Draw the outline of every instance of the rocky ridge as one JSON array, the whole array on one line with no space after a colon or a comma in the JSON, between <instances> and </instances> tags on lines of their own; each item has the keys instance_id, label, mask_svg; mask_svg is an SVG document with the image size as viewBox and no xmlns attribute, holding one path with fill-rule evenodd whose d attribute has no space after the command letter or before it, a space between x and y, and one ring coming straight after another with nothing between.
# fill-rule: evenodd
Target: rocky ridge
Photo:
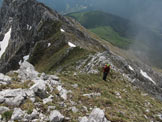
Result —
<instances>
[{"instance_id":1,"label":"rocky ridge","mask_svg":"<svg viewBox=\"0 0 162 122\"><path fill-rule=\"evenodd\" d=\"M105 48L98 41L90 37L87 33L83 31L78 27L79 23L71 19L62 16L55 11L54 11L43 4L38 2L35 0L4 0L0 12L0 41L4 41L4 37L8 30L11 30L10 36L12 36L6 40L10 42L9 43L6 48L5 51L0 60L0 72L6 73L10 70L17 69L19 68L18 61L22 60L23 56L30 54L32 55L33 48L38 44L43 43L42 49L43 49L47 48L49 44L55 45L58 49L68 44L68 41L73 42L74 44L79 46L83 48L91 49L95 49L99 50ZM51 43L51 39L52 40L57 38L56 42Z\"/></svg>"}]
</instances>

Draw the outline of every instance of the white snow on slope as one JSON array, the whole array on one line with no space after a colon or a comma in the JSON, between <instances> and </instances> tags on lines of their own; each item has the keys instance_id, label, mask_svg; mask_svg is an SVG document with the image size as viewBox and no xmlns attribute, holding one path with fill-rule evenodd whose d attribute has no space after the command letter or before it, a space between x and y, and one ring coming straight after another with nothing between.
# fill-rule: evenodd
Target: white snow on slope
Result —
<instances>
[{"instance_id":1,"label":"white snow on slope","mask_svg":"<svg viewBox=\"0 0 162 122\"><path fill-rule=\"evenodd\" d=\"M140 70L140 73L146 78L152 82L152 83L156 85L156 82L152 80L152 78L148 76L148 74L142 70Z\"/></svg>"},{"instance_id":2,"label":"white snow on slope","mask_svg":"<svg viewBox=\"0 0 162 122\"><path fill-rule=\"evenodd\" d=\"M23 57L24 61L27 61L29 59L29 55L27 55Z\"/></svg>"},{"instance_id":3,"label":"white snow on slope","mask_svg":"<svg viewBox=\"0 0 162 122\"><path fill-rule=\"evenodd\" d=\"M1 47L0 54L0 59L1 57L5 51L8 45L11 35L11 27L8 32L5 34L4 38L0 43L0 49Z\"/></svg>"},{"instance_id":4,"label":"white snow on slope","mask_svg":"<svg viewBox=\"0 0 162 122\"><path fill-rule=\"evenodd\" d=\"M65 32L66 31L61 28L60 30L61 32Z\"/></svg>"},{"instance_id":5,"label":"white snow on slope","mask_svg":"<svg viewBox=\"0 0 162 122\"><path fill-rule=\"evenodd\" d=\"M134 71L134 70L129 64L128 66L130 70Z\"/></svg>"},{"instance_id":6,"label":"white snow on slope","mask_svg":"<svg viewBox=\"0 0 162 122\"><path fill-rule=\"evenodd\" d=\"M68 42L68 45L71 47L76 47L76 45L72 44L74 43Z\"/></svg>"},{"instance_id":7,"label":"white snow on slope","mask_svg":"<svg viewBox=\"0 0 162 122\"><path fill-rule=\"evenodd\" d=\"M26 61L29 59L29 55L27 55L23 57L23 60L22 62L22 60L19 61L19 65L21 65L23 62L24 61Z\"/></svg>"},{"instance_id":8,"label":"white snow on slope","mask_svg":"<svg viewBox=\"0 0 162 122\"><path fill-rule=\"evenodd\" d=\"M32 28L33 27L27 24L27 30L31 30Z\"/></svg>"},{"instance_id":9,"label":"white snow on slope","mask_svg":"<svg viewBox=\"0 0 162 122\"><path fill-rule=\"evenodd\" d=\"M48 43L48 47L52 46L51 45L51 43Z\"/></svg>"}]
</instances>

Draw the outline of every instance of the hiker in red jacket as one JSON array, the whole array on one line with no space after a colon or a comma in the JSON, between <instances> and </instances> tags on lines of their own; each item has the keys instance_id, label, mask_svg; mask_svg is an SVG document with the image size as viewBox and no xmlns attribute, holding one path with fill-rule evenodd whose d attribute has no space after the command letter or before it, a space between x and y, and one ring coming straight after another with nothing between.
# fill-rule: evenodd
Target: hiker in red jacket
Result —
<instances>
[{"instance_id":1,"label":"hiker in red jacket","mask_svg":"<svg viewBox=\"0 0 162 122\"><path fill-rule=\"evenodd\" d=\"M106 64L104 67L103 74L103 80L107 81L106 80L108 73L109 75L110 69L110 64Z\"/></svg>"}]
</instances>

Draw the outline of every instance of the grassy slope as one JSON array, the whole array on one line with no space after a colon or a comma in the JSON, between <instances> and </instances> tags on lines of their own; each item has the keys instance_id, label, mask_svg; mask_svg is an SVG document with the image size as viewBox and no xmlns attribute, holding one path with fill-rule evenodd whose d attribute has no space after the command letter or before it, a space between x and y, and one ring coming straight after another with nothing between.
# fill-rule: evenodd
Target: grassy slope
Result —
<instances>
[{"instance_id":1,"label":"grassy slope","mask_svg":"<svg viewBox=\"0 0 162 122\"><path fill-rule=\"evenodd\" d=\"M65 89L73 91L68 94L68 100L63 102L67 105L66 106L62 105L63 100L59 97L59 93L56 88L51 94L54 96L53 101L48 103L44 105L42 99L36 96L36 101L40 103L40 109L45 115L49 115L48 106L56 106L56 109L60 111L64 116L71 118L69 122L77 122L79 117L85 116L90 113L94 107L98 107L105 110L105 114L108 120L112 122L150 122L150 120L156 121L160 121L157 115L162 112L162 102L156 100L151 96L148 95L144 92L132 85L122 75L117 73L112 70L111 71L106 82L102 80L102 73L96 74L85 74L77 72L73 70L68 70L70 71L65 71L58 74ZM0 89L11 88L11 89L22 88L28 88L32 86L31 81L27 81L27 82L19 84L19 80L18 82L16 73L9 76L16 80L14 80L11 86L0 86ZM20 106L22 110L26 110L30 115L36 106L27 98L21 106ZM95 96L90 98L82 95L84 94L88 94L90 93L101 93L101 96ZM9 121L13 111L8 111L3 114L4 118L8 118ZM75 106L79 111L75 113L71 111L72 110L68 108ZM76 89L71 86L75 84L79 84ZM75 102L75 105L71 105L71 101ZM1 107L6 105L0 104ZM74 73L78 73L75 76ZM84 108L87 107L87 110Z\"/></svg>"},{"instance_id":2,"label":"grassy slope","mask_svg":"<svg viewBox=\"0 0 162 122\"><path fill-rule=\"evenodd\" d=\"M125 20L119 17L109 14L97 11L93 11L91 12L85 12L68 14L67 16L73 17L74 18L78 21L85 27L96 34L103 39L108 41L114 45L119 47L122 48L128 48L129 46L133 41L134 40L127 39L126 36L126 29L128 25L128 20Z\"/></svg>"},{"instance_id":3,"label":"grassy slope","mask_svg":"<svg viewBox=\"0 0 162 122\"><path fill-rule=\"evenodd\" d=\"M39 72L47 72L45 73L55 72L69 70L69 69L72 70L75 68L72 66L76 65L76 62L87 57L89 54L95 52L90 50L89 50L78 47L72 48L65 42L65 36L63 33L59 32L58 32L55 34L46 41L42 41L38 42L34 48L33 52L29 60L36 68ZM49 42L52 45L49 47L47 46Z\"/></svg>"},{"instance_id":4,"label":"grassy slope","mask_svg":"<svg viewBox=\"0 0 162 122\"><path fill-rule=\"evenodd\" d=\"M130 43L131 45L131 40L130 40L126 38L122 37L109 26L101 26L99 27L98 27L90 29L89 30L93 32L99 36L103 39L107 41L108 41L114 45L119 47L121 48L125 48L129 47Z\"/></svg>"},{"instance_id":5,"label":"grassy slope","mask_svg":"<svg viewBox=\"0 0 162 122\"><path fill-rule=\"evenodd\" d=\"M132 121L141 122L146 122L152 119L156 121L160 120L156 116L157 114L161 112L162 103L152 98L151 96L147 95L145 97L145 93L133 86L124 78L119 74L112 71L108 78L108 81L106 82L102 80L102 74L96 74L98 75L90 74L79 74L75 76L74 77L73 72L64 73L59 75L64 85L67 89L72 90L72 100L76 102L77 103L76 107L80 110L76 113L72 113L71 111L62 112L66 115L72 117L74 122L78 119L78 116L85 116L86 114L83 109L83 105L87 107L89 112L91 112L90 108L94 108L94 106L104 109L106 114L106 117L113 122L128 122ZM101 96L97 97L87 98L89 97L84 97L83 94L87 94L88 93L101 93ZM77 84L80 86L76 89L71 87L72 83L73 84ZM120 93L121 97L121 98L115 94ZM146 112L148 108L149 112ZM146 115L149 118L145 118Z\"/></svg>"}]
</instances>

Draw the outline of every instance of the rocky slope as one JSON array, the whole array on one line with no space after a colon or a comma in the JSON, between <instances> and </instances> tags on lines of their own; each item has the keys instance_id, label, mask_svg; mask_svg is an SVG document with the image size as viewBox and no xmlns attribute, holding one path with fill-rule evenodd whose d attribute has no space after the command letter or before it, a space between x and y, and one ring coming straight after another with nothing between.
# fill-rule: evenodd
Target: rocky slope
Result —
<instances>
[{"instance_id":1,"label":"rocky slope","mask_svg":"<svg viewBox=\"0 0 162 122\"><path fill-rule=\"evenodd\" d=\"M161 74L154 71L148 66L142 63L129 60L115 54L109 50L107 42L95 37L74 20L64 17L42 4L34 0L4 0L2 8L0 12L0 37L1 41L0 62L0 72L8 74L0 74L0 117L2 121L50 121L54 122L69 121L92 122L95 120L96 122L119 121L129 121L133 119L135 121L146 121L151 120L156 121L160 121L162 104L157 100L153 99L150 95L162 101L161 91L162 83L162 78ZM109 82L103 82L101 79L101 68L106 63L110 63L112 67L112 70L108 79ZM139 88L151 94L147 95L138 89ZM136 115L140 112L140 116ZM55 76L56 73L59 77Z\"/></svg>"},{"instance_id":2,"label":"rocky slope","mask_svg":"<svg viewBox=\"0 0 162 122\"><path fill-rule=\"evenodd\" d=\"M63 106L67 106L67 102L69 102L68 109L74 111L72 112L77 112L78 110L75 106L73 101L71 101L68 97L68 95L73 91L69 91L64 88L63 87L61 82L57 76L53 75L47 75L44 73L38 73L31 64L26 61L25 61L20 65L20 69L16 71L12 71L8 73L9 76L1 74L0 73L1 78L1 82L0 83L1 87L0 96L0 103L6 106L0 106L0 120L3 121L21 121L26 122L33 121L31 122L42 121L59 122L64 121L68 121L72 119L68 117L64 117L57 109L56 111L56 106L53 106L49 104L53 102L54 98L56 103L57 104ZM98 122L108 122L108 121L105 117L104 111L98 108L94 108L88 119L87 117L79 118L77 119L81 122L91 121L95 120ZM23 88L20 84L24 85ZM8 86L11 89L7 89Z\"/></svg>"}]
</instances>

